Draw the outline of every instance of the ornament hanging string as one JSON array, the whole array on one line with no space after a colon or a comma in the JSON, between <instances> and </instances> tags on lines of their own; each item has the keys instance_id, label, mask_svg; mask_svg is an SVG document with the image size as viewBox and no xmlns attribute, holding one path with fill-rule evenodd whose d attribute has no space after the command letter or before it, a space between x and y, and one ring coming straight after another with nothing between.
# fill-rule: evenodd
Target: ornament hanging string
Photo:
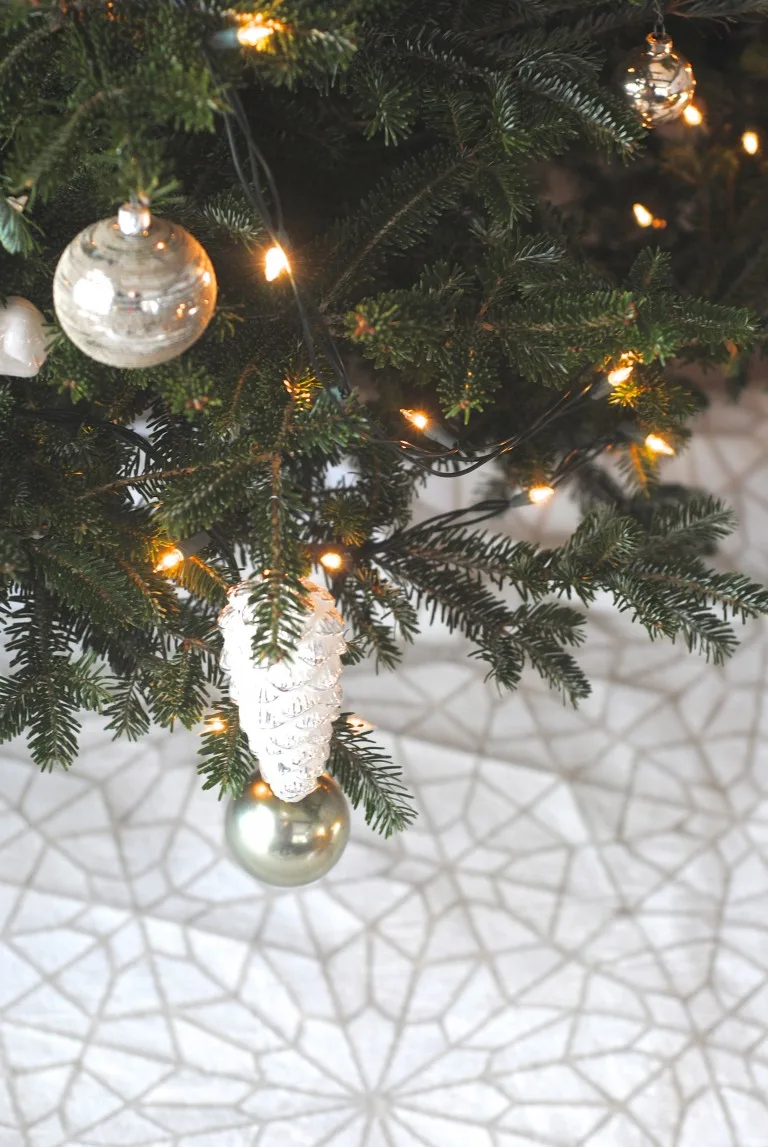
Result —
<instances>
[{"instance_id":1,"label":"ornament hanging string","mask_svg":"<svg viewBox=\"0 0 768 1147\"><path fill-rule=\"evenodd\" d=\"M665 38L666 34L664 11L661 0L654 0L654 12L655 16L654 31L654 35L659 39Z\"/></svg>"}]
</instances>

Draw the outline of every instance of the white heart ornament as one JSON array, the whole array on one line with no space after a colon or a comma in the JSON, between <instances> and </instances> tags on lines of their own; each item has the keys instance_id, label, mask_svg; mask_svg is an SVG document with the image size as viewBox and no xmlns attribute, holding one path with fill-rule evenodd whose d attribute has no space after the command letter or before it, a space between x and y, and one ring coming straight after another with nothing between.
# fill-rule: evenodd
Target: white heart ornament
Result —
<instances>
[{"instance_id":1,"label":"white heart ornament","mask_svg":"<svg viewBox=\"0 0 768 1147\"><path fill-rule=\"evenodd\" d=\"M8 376L26 378L36 376L47 357L45 322L43 315L30 301L18 296L9 296L5 306L0 309L0 373Z\"/></svg>"}]
</instances>

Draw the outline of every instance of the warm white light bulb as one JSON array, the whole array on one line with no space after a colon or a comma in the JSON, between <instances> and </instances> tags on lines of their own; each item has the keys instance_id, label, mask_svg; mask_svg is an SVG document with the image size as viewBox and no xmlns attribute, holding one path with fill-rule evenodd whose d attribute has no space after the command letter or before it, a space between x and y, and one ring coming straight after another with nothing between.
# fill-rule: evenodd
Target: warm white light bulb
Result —
<instances>
[{"instance_id":1,"label":"warm white light bulb","mask_svg":"<svg viewBox=\"0 0 768 1147\"><path fill-rule=\"evenodd\" d=\"M652 226L654 217L650 211L641 203L635 203L632 208L637 224L644 228Z\"/></svg>"},{"instance_id":2,"label":"warm white light bulb","mask_svg":"<svg viewBox=\"0 0 768 1147\"><path fill-rule=\"evenodd\" d=\"M346 719L346 723L349 729L356 735L363 735L372 731L374 727L372 723L361 717L351 713Z\"/></svg>"},{"instance_id":3,"label":"warm white light bulb","mask_svg":"<svg viewBox=\"0 0 768 1147\"><path fill-rule=\"evenodd\" d=\"M425 430L429 424L429 418L424 412L415 410L405 409L401 409L400 413L416 428L421 431Z\"/></svg>"},{"instance_id":4,"label":"warm white light bulb","mask_svg":"<svg viewBox=\"0 0 768 1147\"><path fill-rule=\"evenodd\" d=\"M154 568L154 572L158 573L167 571L173 569L183 561L185 556L179 548L175 547L163 554Z\"/></svg>"},{"instance_id":5,"label":"warm white light bulb","mask_svg":"<svg viewBox=\"0 0 768 1147\"><path fill-rule=\"evenodd\" d=\"M675 450L665 439L658 435L654 434L649 434L645 439L645 446L655 453L671 456L675 455Z\"/></svg>"},{"instance_id":6,"label":"warm white light bulb","mask_svg":"<svg viewBox=\"0 0 768 1147\"><path fill-rule=\"evenodd\" d=\"M698 126L702 124L703 120L703 115L700 109L694 104L689 104L685 109L683 113L683 118L688 125L693 126Z\"/></svg>"},{"instance_id":7,"label":"warm white light bulb","mask_svg":"<svg viewBox=\"0 0 768 1147\"><path fill-rule=\"evenodd\" d=\"M280 26L274 21L265 21L261 13L251 17L245 17L237 29L236 34L238 43L243 46L263 49L266 43Z\"/></svg>"},{"instance_id":8,"label":"warm white light bulb","mask_svg":"<svg viewBox=\"0 0 768 1147\"><path fill-rule=\"evenodd\" d=\"M743 133L741 140L743 150L750 155L756 155L760 149L760 140L758 135L755 131L749 130Z\"/></svg>"},{"instance_id":9,"label":"warm white light bulb","mask_svg":"<svg viewBox=\"0 0 768 1147\"><path fill-rule=\"evenodd\" d=\"M634 368L634 362L626 360L626 356L622 356L619 366L612 370L607 375L607 380L611 386L616 386L626 381L630 376Z\"/></svg>"},{"instance_id":10,"label":"warm white light bulb","mask_svg":"<svg viewBox=\"0 0 768 1147\"><path fill-rule=\"evenodd\" d=\"M283 249L278 245L274 245L266 251L264 262L264 273L267 281L272 281L284 272L290 270L290 265L287 257Z\"/></svg>"},{"instance_id":11,"label":"warm white light bulb","mask_svg":"<svg viewBox=\"0 0 768 1147\"><path fill-rule=\"evenodd\" d=\"M531 503L538 505L546 504L553 497L555 492L554 488L548 485L543 484L530 487L528 491L528 497Z\"/></svg>"},{"instance_id":12,"label":"warm white light bulb","mask_svg":"<svg viewBox=\"0 0 768 1147\"><path fill-rule=\"evenodd\" d=\"M226 731L227 726L225 721L219 715L213 715L206 720L203 727L203 732L220 733Z\"/></svg>"},{"instance_id":13,"label":"warm white light bulb","mask_svg":"<svg viewBox=\"0 0 768 1147\"><path fill-rule=\"evenodd\" d=\"M344 563L343 557L338 551L329 550L320 555L319 560L323 567L330 572L334 572L340 570Z\"/></svg>"}]
</instances>

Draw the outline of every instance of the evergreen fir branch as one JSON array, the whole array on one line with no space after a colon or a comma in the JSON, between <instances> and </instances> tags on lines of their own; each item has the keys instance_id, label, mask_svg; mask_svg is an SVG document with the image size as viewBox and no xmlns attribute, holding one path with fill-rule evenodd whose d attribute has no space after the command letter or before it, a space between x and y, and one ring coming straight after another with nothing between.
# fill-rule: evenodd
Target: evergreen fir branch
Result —
<instances>
[{"instance_id":1,"label":"evergreen fir branch","mask_svg":"<svg viewBox=\"0 0 768 1147\"><path fill-rule=\"evenodd\" d=\"M0 680L0 741L5 741L26 730L29 749L33 760L43 769L51 770L56 767L69 768L77 754L80 723L77 714L83 709L99 711L110 696L98 668L94 668L94 657L86 656L70 660L58 655L45 658L43 664L28 663L12 677Z\"/></svg>"},{"instance_id":2,"label":"evergreen fir branch","mask_svg":"<svg viewBox=\"0 0 768 1147\"><path fill-rule=\"evenodd\" d=\"M199 213L203 221L207 222L211 231L219 231L247 246L263 240L264 236L263 222L255 216L253 210L242 195L228 189L202 204Z\"/></svg>"},{"instance_id":3,"label":"evergreen fir branch","mask_svg":"<svg viewBox=\"0 0 768 1147\"><path fill-rule=\"evenodd\" d=\"M618 459L619 470L622 475L635 489L640 494L646 496L650 495L659 482L659 460L657 455L643 444L632 441L624 450Z\"/></svg>"},{"instance_id":4,"label":"evergreen fir branch","mask_svg":"<svg viewBox=\"0 0 768 1147\"><path fill-rule=\"evenodd\" d=\"M511 584L522 596L543 594L548 591L549 583L545 563L536 546L531 543L519 542L505 536L470 530L460 526L446 527L438 523L431 527L428 523L397 534L393 539L391 548L422 560L463 570L470 574L483 575L500 589Z\"/></svg>"},{"instance_id":5,"label":"evergreen fir branch","mask_svg":"<svg viewBox=\"0 0 768 1147\"><path fill-rule=\"evenodd\" d=\"M632 567L629 575L639 581L664 586L668 592L667 601L674 607L677 603L682 609L687 601L693 604L704 603L719 607L724 618L733 617L743 621L760 616L768 610L768 590L743 575L735 573L719 573L707 570L700 561L687 562L678 559L659 568L648 568L642 565Z\"/></svg>"},{"instance_id":6,"label":"evergreen fir branch","mask_svg":"<svg viewBox=\"0 0 768 1147\"><path fill-rule=\"evenodd\" d=\"M711 19L724 18L734 19L745 16L757 16L768 15L768 0L676 0L670 6L670 10L676 15L692 18Z\"/></svg>"},{"instance_id":7,"label":"evergreen fir branch","mask_svg":"<svg viewBox=\"0 0 768 1147\"><path fill-rule=\"evenodd\" d=\"M24 171L21 180L22 186L27 189L37 188L40 183L74 143L74 138L91 116L101 109L102 104L112 104L129 94L122 88L97 91L81 102L62 126L51 121L47 143L37 154Z\"/></svg>"},{"instance_id":8,"label":"evergreen fir branch","mask_svg":"<svg viewBox=\"0 0 768 1147\"><path fill-rule=\"evenodd\" d=\"M156 603L145 587L137 587L135 579L125 574L119 564L114 564L106 558L83 549L68 548L59 542L54 546L28 546L47 587L55 593L63 603L75 610L87 613L95 624L108 628L124 629L150 620L156 612Z\"/></svg>"},{"instance_id":9,"label":"evergreen fir branch","mask_svg":"<svg viewBox=\"0 0 768 1147\"><path fill-rule=\"evenodd\" d=\"M395 638L397 634L406 642L412 641L418 627L416 613L404 592L396 586L384 580L375 569L360 565L356 568L354 578L345 579L338 590L338 604L345 619L352 627L357 639L358 659L362 656L373 656L377 668L394 669L403 656ZM353 664L356 656L354 649L350 659Z\"/></svg>"},{"instance_id":10,"label":"evergreen fir branch","mask_svg":"<svg viewBox=\"0 0 768 1147\"><path fill-rule=\"evenodd\" d=\"M477 639L477 648L469 655L485 662L490 666L486 679L493 679L502 690L515 690L519 685L525 665L525 655L519 643L506 632L496 632Z\"/></svg>"},{"instance_id":11,"label":"evergreen fir branch","mask_svg":"<svg viewBox=\"0 0 768 1147\"><path fill-rule=\"evenodd\" d=\"M630 153L642 137L643 131L636 119L624 105L596 85L579 82L568 76L543 74L527 68L523 80L528 90L547 97L576 116L602 142L614 145L622 152Z\"/></svg>"},{"instance_id":12,"label":"evergreen fir branch","mask_svg":"<svg viewBox=\"0 0 768 1147\"><path fill-rule=\"evenodd\" d=\"M367 133L368 139L381 132L387 145L398 144L410 134L415 117L413 94L401 80L394 80L379 63L374 62L357 74L355 86L362 113L368 121Z\"/></svg>"},{"instance_id":13,"label":"evergreen fir branch","mask_svg":"<svg viewBox=\"0 0 768 1147\"><path fill-rule=\"evenodd\" d=\"M235 797L241 793L252 773L258 769L258 762L248 747L247 739L240 726L238 706L227 698L223 698L209 716L208 728L204 727L201 736L200 760L197 767L198 775L204 778L203 790L219 787L218 800L227 795ZM223 722L223 729L218 727L218 721Z\"/></svg>"},{"instance_id":14,"label":"evergreen fir branch","mask_svg":"<svg viewBox=\"0 0 768 1147\"><path fill-rule=\"evenodd\" d=\"M593 38L578 30L566 27L555 27L547 29L536 29L520 34L501 37L496 50L499 56L516 69L523 80L543 73L551 76L566 75L577 77L594 77L601 69L604 59Z\"/></svg>"},{"instance_id":15,"label":"evergreen fir branch","mask_svg":"<svg viewBox=\"0 0 768 1147\"><path fill-rule=\"evenodd\" d=\"M256 517L254 544L256 555L256 568L264 572L251 585L249 600L255 630L252 642L253 655L257 662L273 663L283 659L291 659L300 638L309 605L308 591L303 583L304 561L300 530L303 514L302 502L283 471L283 458L280 450L274 450L267 475L262 475L256 489L263 512ZM284 411L281 441L285 440L289 431L292 404Z\"/></svg>"},{"instance_id":16,"label":"evergreen fir branch","mask_svg":"<svg viewBox=\"0 0 768 1147\"><path fill-rule=\"evenodd\" d=\"M200 651L190 642L182 642L181 646L171 657L164 659L157 657L147 663L146 694L153 717L161 725L172 728L177 721L186 728L191 728L200 720L206 704L208 685Z\"/></svg>"},{"instance_id":17,"label":"evergreen fir branch","mask_svg":"<svg viewBox=\"0 0 768 1147\"><path fill-rule=\"evenodd\" d=\"M16 42L0 61L0 83L4 83L10 76L12 69L21 65L24 59L29 56L31 50L44 42L61 27L57 24L52 22L45 26L32 29Z\"/></svg>"},{"instance_id":18,"label":"evergreen fir branch","mask_svg":"<svg viewBox=\"0 0 768 1147\"><path fill-rule=\"evenodd\" d=\"M170 572L173 580L197 600L206 602L219 609L226 604L229 583L224 579L214 566L194 554Z\"/></svg>"},{"instance_id":19,"label":"evergreen fir branch","mask_svg":"<svg viewBox=\"0 0 768 1147\"><path fill-rule=\"evenodd\" d=\"M374 230L359 248L325 296L319 308L324 311L341 295L354 280L359 271L379 248L404 250L420 239L442 214L456 203L470 166L472 155L458 155L450 148L438 146L430 153L406 162L385 186L381 186L360 208L355 223L344 238L344 247L349 248L364 232L364 228L373 224Z\"/></svg>"},{"instance_id":20,"label":"evergreen fir branch","mask_svg":"<svg viewBox=\"0 0 768 1147\"><path fill-rule=\"evenodd\" d=\"M483 586L478 575L436 564L421 557L391 553L379 561L409 594L416 607L423 605L430 609L432 618L439 617L449 630L459 629L472 641L506 629L513 621L512 613L503 602Z\"/></svg>"},{"instance_id":21,"label":"evergreen fir branch","mask_svg":"<svg viewBox=\"0 0 768 1147\"><path fill-rule=\"evenodd\" d=\"M629 516L618 515L610 509L600 507L588 513L566 543L557 553L557 570L562 570L567 581L570 573L577 577L577 571L586 567L619 567L634 557L642 545L644 536L641 524Z\"/></svg>"},{"instance_id":22,"label":"evergreen fir branch","mask_svg":"<svg viewBox=\"0 0 768 1147\"><path fill-rule=\"evenodd\" d=\"M535 605L523 605L514 611L507 626L501 631L492 631L478 639L478 650L473 654L490 664L489 677L496 680L501 687L510 689L518 686L526 660L551 687L559 692L574 705L589 695L590 686L582 671L565 646L581 644L584 638L583 629L585 618L570 607L557 602L548 602Z\"/></svg>"},{"instance_id":23,"label":"evergreen fir branch","mask_svg":"<svg viewBox=\"0 0 768 1147\"><path fill-rule=\"evenodd\" d=\"M338 780L354 808L363 806L366 822L371 828L387 837L408 827L415 819L417 814L410 795L401 780L402 772L371 739L370 734L356 734L348 723L349 714L342 714L334 724L328 767L328 771Z\"/></svg>"},{"instance_id":24,"label":"evergreen fir branch","mask_svg":"<svg viewBox=\"0 0 768 1147\"><path fill-rule=\"evenodd\" d=\"M652 555L655 561L661 557L693 551L699 553L710 549L730 534L736 527L735 513L718 499L708 495L696 495L679 502L663 503L654 507L648 526L648 537L640 552L644 555Z\"/></svg>"},{"instance_id":25,"label":"evergreen fir branch","mask_svg":"<svg viewBox=\"0 0 768 1147\"><path fill-rule=\"evenodd\" d=\"M267 455L254 453L249 446L239 450L230 450L230 457L199 463L190 474L164 487L164 496L158 514L169 534L182 537L210 527L222 516L249 481L256 483L258 470L263 467ZM131 484L139 485L135 480Z\"/></svg>"},{"instance_id":26,"label":"evergreen fir branch","mask_svg":"<svg viewBox=\"0 0 768 1147\"><path fill-rule=\"evenodd\" d=\"M16 209L6 197L0 194L0 244L11 254L27 254L34 249L35 244L28 219L23 212Z\"/></svg>"},{"instance_id":27,"label":"evergreen fir branch","mask_svg":"<svg viewBox=\"0 0 768 1147\"><path fill-rule=\"evenodd\" d=\"M150 718L144 703L142 684L142 671L138 666L125 681L119 681L112 686L110 700L104 705L104 715L109 718L106 729L114 733L114 740L124 736L131 741L135 741L148 733L150 726Z\"/></svg>"},{"instance_id":28,"label":"evergreen fir branch","mask_svg":"<svg viewBox=\"0 0 768 1147\"><path fill-rule=\"evenodd\" d=\"M629 273L628 281L633 290L640 292L646 295L662 291L666 294L673 293L673 282L671 260L668 252L649 247L644 249L636 258Z\"/></svg>"},{"instance_id":29,"label":"evergreen fir branch","mask_svg":"<svg viewBox=\"0 0 768 1147\"><path fill-rule=\"evenodd\" d=\"M570 607L557 602L546 602L535 605L524 605L515 611L513 636L532 666L551 687L560 692L574 704L590 695L591 689L589 683L575 660L563 646L577 646L583 642L585 618Z\"/></svg>"}]
</instances>

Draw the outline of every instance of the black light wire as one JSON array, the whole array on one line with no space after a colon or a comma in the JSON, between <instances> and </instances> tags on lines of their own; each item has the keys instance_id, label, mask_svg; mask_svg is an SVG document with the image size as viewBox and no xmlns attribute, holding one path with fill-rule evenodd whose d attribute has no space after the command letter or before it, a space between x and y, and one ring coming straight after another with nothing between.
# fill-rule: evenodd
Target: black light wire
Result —
<instances>
[{"instance_id":1,"label":"black light wire","mask_svg":"<svg viewBox=\"0 0 768 1147\"><path fill-rule=\"evenodd\" d=\"M238 93L224 80L211 55L205 50L204 55L212 74L224 92L233 112L224 109L223 114L228 144L236 174L248 202L256 212L272 242L291 251L291 245L285 229L280 195L271 168L253 136L247 114ZM569 409L585 397L590 386L575 395L569 390L523 434L511 437L498 443L480 457L470 460L458 446L439 452L421 448L408 440L388 438L374 423L372 429L375 438L383 445L406 451L406 460L435 477L453 478L465 476L518 447L564 414L563 403ZM325 351L338 380L338 386L329 389L337 405L343 410L343 398L353 392L346 368L325 319L317 308L312 307L314 323L320 330ZM321 378L323 373L318 362L308 304L296 280L289 260L289 276L302 329L303 341L316 376ZM249 180L243 168L232 122L233 118L245 141L251 175ZM260 172L268 185L277 215L277 226L273 222L261 187ZM468 461L464 467L441 468L441 464Z\"/></svg>"}]
</instances>

